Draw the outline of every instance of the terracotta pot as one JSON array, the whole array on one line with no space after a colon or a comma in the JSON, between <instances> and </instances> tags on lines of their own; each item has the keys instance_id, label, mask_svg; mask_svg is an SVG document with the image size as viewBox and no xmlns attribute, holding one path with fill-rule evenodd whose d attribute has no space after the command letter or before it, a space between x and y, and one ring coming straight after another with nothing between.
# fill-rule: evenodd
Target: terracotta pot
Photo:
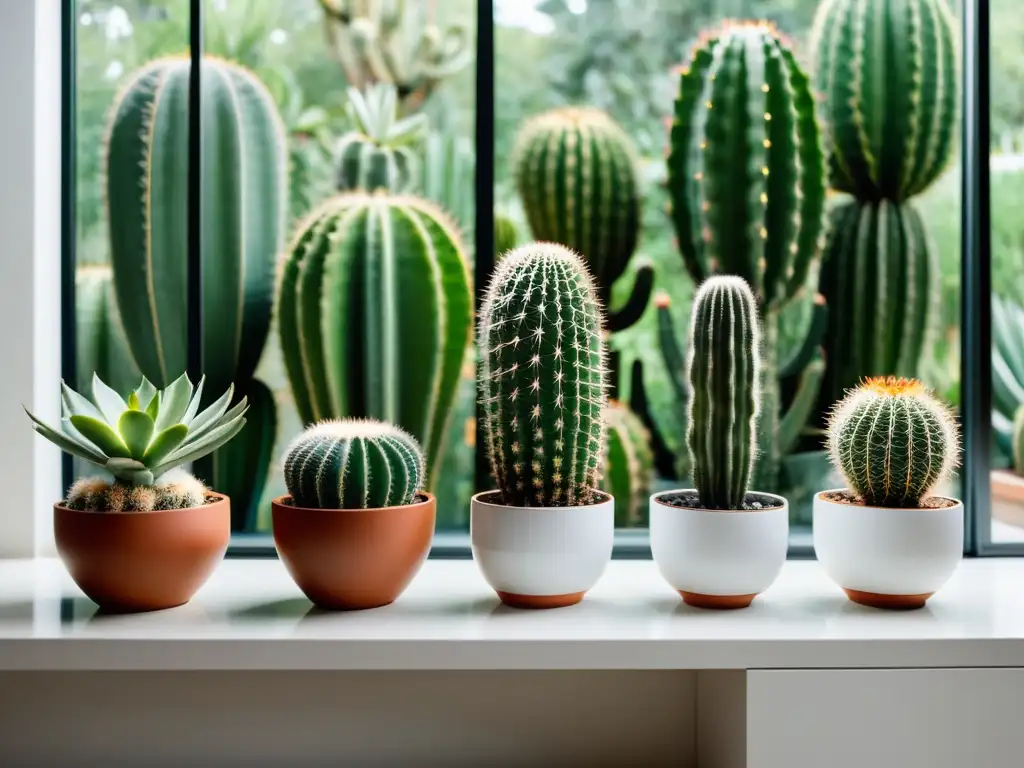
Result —
<instances>
[{"instance_id":1,"label":"terracotta pot","mask_svg":"<svg viewBox=\"0 0 1024 768\"><path fill-rule=\"evenodd\" d=\"M222 494L208 493L211 502L201 507L149 512L110 513L72 510L59 504L54 504L54 528L57 550L74 581L88 597L108 611L133 612L170 608L186 603L207 580L224 556L230 539L230 501Z\"/></svg>"},{"instance_id":2,"label":"terracotta pot","mask_svg":"<svg viewBox=\"0 0 1024 768\"><path fill-rule=\"evenodd\" d=\"M952 505L940 508L880 508L842 502L828 497L836 491L824 491L814 497L813 537L816 556L828 576L855 602L877 608L904 609L920 608L953 574L962 558L964 522L964 508L961 502L951 499Z\"/></svg>"},{"instance_id":3,"label":"terracotta pot","mask_svg":"<svg viewBox=\"0 0 1024 768\"><path fill-rule=\"evenodd\" d=\"M432 494L420 492L421 501L408 505L371 509L336 510L295 507L290 504L290 497L282 496L272 502L273 536L280 558L297 585L314 604L325 609L346 610L374 608L390 604L403 592L418 572L430 550L435 525L436 501Z\"/></svg>"},{"instance_id":4,"label":"terracotta pot","mask_svg":"<svg viewBox=\"0 0 1024 768\"><path fill-rule=\"evenodd\" d=\"M664 503L662 497L688 491L668 491L652 495L650 499L650 538L653 558L662 576L682 597L685 603L695 607L715 609L735 609L748 607L755 597L773 584L785 562L788 548L789 510L786 499L780 496L757 492L753 494L767 499L776 506L760 510L709 510L675 506Z\"/></svg>"},{"instance_id":5,"label":"terracotta pot","mask_svg":"<svg viewBox=\"0 0 1024 768\"><path fill-rule=\"evenodd\" d=\"M474 558L487 582L496 592L503 603L516 608L554 608L577 604L601 576L611 558L614 535L614 501L610 495L598 491L599 502L591 505L568 507L514 507L501 504L499 493L490 491L476 494L471 501L471 544Z\"/></svg>"}]
</instances>

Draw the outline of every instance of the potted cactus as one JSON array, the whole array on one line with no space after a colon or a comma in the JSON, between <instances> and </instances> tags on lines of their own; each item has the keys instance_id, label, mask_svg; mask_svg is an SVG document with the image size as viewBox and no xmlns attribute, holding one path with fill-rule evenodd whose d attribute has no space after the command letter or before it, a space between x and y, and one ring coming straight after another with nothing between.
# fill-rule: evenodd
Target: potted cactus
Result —
<instances>
[{"instance_id":1,"label":"potted cactus","mask_svg":"<svg viewBox=\"0 0 1024 768\"><path fill-rule=\"evenodd\" d=\"M891 377L867 379L835 406L830 416L828 440L832 460L847 482L848 488L821 492L815 496L813 530L815 552L824 569L854 602L879 608L910 609L923 607L927 599L949 579L963 555L963 504L958 500L932 495L931 490L945 481L956 464L959 452L957 426L950 411L917 380Z\"/></svg>"},{"instance_id":2,"label":"potted cactus","mask_svg":"<svg viewBox=\"0 0 1024 768\"><path fill-rule=\"evenodd\" d=\"M761 379L761 331L756 301L746 281L736 276L713 276L704 281L693 300L686 371L689 384L687 441L695 489L674 490L652 495L650 503L650 533L653 558L664 578L693 607L721 609L743 608L774 582L785 560L788 543L788 503L782 496L747 490L757 454Z\"/></svg>"},{"instance_id":3,"label":"potted cactus","mask_svg":"<svg viewBox=\"0 0 1024 768\"><path fill-rule=\"evenodd\" d=\"M177 467L208 454L231 440L245 425L246 398L230 408L233 386L205 410L199 411L204 381L194 388L185 374L161 391L144 378L126 400L94 374L91 401L62 383L62 427L52 428L27 411L36 431L61 449L107 471L113 478L89 477L74 482L65 499L54 505L54 530L57 550L74 580L86 595L108 611L142 611L173 607L187 602L212 572L225 553L231 535L229 498L206 488L200 481Z\"/></svg>"},{"instance_id":4,"label":"potted cactus","mask_svg":"<svg viewBox=\"0 0 1024 768\"><path fill-rule=\"evenodd\" d=\"M477 339L482 358L480 370L480 407L491 468L498 489L474 495L471 507L471 542L474 557L485 578L506 605L525 608L561 607L578 603L601 575L611 555L614 531L614 500L598 489L600 464L604 451L605 364L601 338L602 316L594 284L580 257L564 246L534 242L511 251L499 264L482 305Z\"/></svg>"},{"instance_id":5,"label":"potted cactus","mask_svg":"<svg viewBox=\"0 0 1024 768\"><path fill-rule=\"evenodd\" d=\"M284 464L284 477L288 493L272 502L273 537L281 560L304 594L320 608L343 610L374 608L390 604L403 592L418 571L430 549L435 522L436 505L434 496L422 490L426 477L423 452L417 440L396 426L372 419L325 420L305 430L287 449Z\"/></svg>"}]
</instances>

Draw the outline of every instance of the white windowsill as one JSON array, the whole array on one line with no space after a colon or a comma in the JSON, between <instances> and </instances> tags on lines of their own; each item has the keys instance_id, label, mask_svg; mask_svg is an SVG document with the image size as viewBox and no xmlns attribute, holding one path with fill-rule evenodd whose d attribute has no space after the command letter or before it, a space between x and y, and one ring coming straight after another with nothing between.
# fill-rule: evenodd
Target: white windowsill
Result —
<instances>
[{"instance_id":1,"label":"white windowsill","mask_svg":"<svg viewBox=\"0 0 1024 768\"><path fill-rule=\"evenodd\" d=\"M57 559L0 561L0 670L592 669L666 669L1010 667L1024 666L1024 561L1017 559L968 560L924 610L908 613L882 612L850 604L813 561L788 561L777 583L745 611L719 613L687 608L661 578L651 561L615 561L581 605L548 611L521 611L501 606L471 561L428 561L406 593L393 606L364 612L328 613L311 608L277 560L227 560L189 605L167 611L121 616L96 615L96 606L78 591Z\"/></svg>"}]
</instances>

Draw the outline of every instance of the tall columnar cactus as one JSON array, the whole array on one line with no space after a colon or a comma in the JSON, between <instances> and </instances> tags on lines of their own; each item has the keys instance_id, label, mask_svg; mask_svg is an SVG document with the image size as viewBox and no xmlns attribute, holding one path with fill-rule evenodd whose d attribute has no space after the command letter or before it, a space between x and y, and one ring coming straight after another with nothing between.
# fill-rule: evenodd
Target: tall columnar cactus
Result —
<instances>
[{"instance_id":1,"label":"tall columnar cactus","mask_svg":"<svg viewBox=\"0 0 1024 768\"><path fill-rule=\"evenodd\" d=\"M432 13L428 18L416 11L426 3L406 0L318 0L325 15L328 41L348 83L360 89L369 84L380 82L395 85L405 114L413 112L424 102L444 79L458 73L473 60L473 39L468 26L458 24L441 29L433 22Z\"/></svg>"},{"instance_id":2,"label":"tall columnar cactus","mask_svg":"<svg viewBox=\"0 0 1024 768\"><path fill-rule=\"evenodd\" d=\"M472 311L471 282L464 249L456 228L434 205L413 197L392 196L380 190L375 194L349 193L326 200L301 223L283 260L279 286L277 316L284 361L299 415L306 425L326 418L371 417L395 424L410 432L425 448L432 488L443 441L458 386L460 371L471 337Z\"/></svg>"},{"instance_id":3,"label":"tall columnar cactus","mask_svg":"<svg viewBox=\"0 0 1024 768\"><path fill-rule=\"evenodd\" d=\"M613 284L624 273L637 245L641 228L641 189L636 151L630 138L608 115L598 109L569 107L545 112L526 121L519 131L511 163L517 187L534 237L539 240L561 243L581 254L595 277L602 304L608 308ZM645 310L652 286L650 268L646 266L634 285L634 295L620 313L610 313L608 318L610 330L620 330L636 322Z\"/></svg>"},{"instance_id":4,"label":"tall columnar cactus","mask_svg":"<svg viewBox=\"0 0 1024 768\"><path fill-rule=\"evenodd\" d=\"M919 507L922 499L950 473L957 463L959 453L958 430L952 413L917 380L892 377L877 377L867 380L836 405L830 417L828 440L832 460L850 487L868 506L891 507Z\"/></svg>"},{"instance_id":5,"label":"tall columnar cactus","mask_svg":"<svg viewBox=\"0 0 1024 768\"><path fill-rule=\"evenodd\" d=\"M601 311L594 284L582 260L569 249L556 244L536 243L519 247L499 262L481 309L478 344L483 358L479 374L480 402L492 471L505 505L523 507L573 506L590 504L598 484L604 448L605 363L601 337Z\"/></svg>"},{"instance_id":6,"label":"tall columnar cactus","mask_svg":"<svg viewBox=\"0 0 1024 768\"><path fill-rule=\"evenodd\" d=\"M114 294L111 269L106 266L81 266L76 271L75 300L76 308L76 368L78 375L78 389L84 389L90 386L94 372L121 396L126 398L143 377L131 354Z\"/></svg>"},{"instance_id":7,"label":"tall columnar cactus","mask_svg":"<svg viewBox=\"0 0 1024 768\"><path fill-rule=\"evenodd\" d=\"M941 174L955 150L959 103L958 32L945 0L824 0L818 7L813 27L811 47L815 58L815 83L824 101L824 116L830 128L832 149L832 186L865 201L884 199L900 202L923 191Z\"/></svg>"},{"instance_id":8,"label":"tall columnar cactus","mask_svg":"<svg viewBox=\"0 0 1024 768\"><path fill-rule=\"evenodd\" d=\"M496 211L494 214L494 247L496 260L501 258L508 252L514 249L518 243L518 233L512 220L507 216Z\"/></svg>"},{"instance_id":9,"label":"tall columnar cactus","mask_svg":"<svg viewBox=\"0 0 1024 768\"><path fill-rule=\"evenodd\" d=\"M672 217L686 269L698 285L714 274L731 274L745 279L756 297L763 331L760 358L763 379L756 486L762 490L775 491L782 451L777 340L780 311L802 293L824 246L825 161L812 91L790 48L769 24L731 23L703 36L693 50L691 62L679 71L680 84L670 136L668 179ZM816 376L803 373L795 402L815 402L821 372ZM788 434L796 434L800 425L786 424Z\"/></svg>"},{"instance_id":10,"label":"tall columnar cactus","mask_svg":"<svg viewBox=\"0 0 1024 768\"><path fill-rule=\"evenodd\" d=\"M372 191L381 188L398 193L409 191L418 185L420 172L418 145L424 137L427 127L426 115L415 115L401 119L397 118L397 94L394 86L386 84L368 86L365 95L356 89L349 89L348 115L353 128L339 139L336 149L336 188L340 191L357 190Z\"/></svg>"},{"instance_id":11,"label":"tall columnar cactus","mask_svg":"<svg viewBox=\"0 0 1024 768\"><path fill-rule=\"evenodd\" d=\"M404 505L413 503L425 480L424 459L419 443L406 432L392 425L372 419L350 419L346 420L327 420L313 425L296 438L287 450L284 461L284 480L293 505L300 507L324 509L370 509Z\"/></svg>"},{"instance_id":12,"label":"tall columnar cactus","mask_svg":"<svg viewBox=\"0 0 1024 768\"><path fill-rule=\"evenodd\" d=\"M828 297L833 319L826 332L826 348L832 351L821 398L821 408L825 410L863 377L890 374L913 376L926 349L931 321L938 309L941 275L938 254L921 217L911 200L900 204L885 201L862 203L852 200L835 206L821 278L821 291Z\"/></svg>"},{"instance_id":13,"label":"tall columnar cactus","mask_svg":"<svg viewBox=\"0 0 1024 768\"><path fill-rule=\"evenodd\" d=\"M252 379L269 333L273 296L275 258L282 246L288 213L286 132L271 95L255 75L231 62L206 56L202 70L202 227L204 332L202 365L209 391L223 391L233 382L240 397L260 385ZM130 77L113 105L105 142L106 192L115 293L132 354L143 374L158 386L165 386L186 370L188 359L187 277L189 97L189 60L180 57L155 60ZM217 453L196 467L197 474L232 498L233 526L254 518L262 487L252 480L266 475L266 466L234 467L231 457ZM267 406L252 412L248 432L231 449L275 432L276 414L271 398ZM259 453L269 461L270 449Z\"/></svg>"},{"instance_id":14,"label":"tall columnar cactus","mask_svg":"<svg viewBox=\"0 0 1024 768\"><path fill-rule=\"evenodd\" d=\"M687 362L690 389L688 440L695 486L702 506L709 509L742 509L757 451L757 424L760 405L760 350L761 336L756 301L749 287L741 277L717 276L704 282L695 296L691 319L691 338Z\"/></svg>"},{"instance_id":15,"label":"tall columnar cactus","mask_svg":"<svg viewBox=\"0 0 1024 768\"><path fill-rule=\"evenodd\" d=\"M638 417L624 404L610 400L604 416L607 427L607 441L600 487L615 499L615 527L646 527L649 496L654 474L653 455L650 446L650 435Z\"/></svg>"}]
</instances>

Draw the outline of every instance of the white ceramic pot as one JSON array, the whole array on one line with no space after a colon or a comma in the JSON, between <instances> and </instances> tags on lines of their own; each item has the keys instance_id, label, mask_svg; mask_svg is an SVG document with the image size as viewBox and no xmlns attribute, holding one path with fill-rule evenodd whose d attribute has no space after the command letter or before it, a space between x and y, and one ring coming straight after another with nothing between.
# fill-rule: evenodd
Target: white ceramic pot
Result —
<instances>
[{"instance_id":1,"label":"white ceramic pot","mask_svg":"<svg viewBox=\"0 0 1024 768\"><path fill-rule=\"evenodd\" d=\"M868 507L829 500L825 496L836 491L823 491L814 496L813 537L816 556L829 577L841 587L853 601L876 607L903 609L918 608L950 578L962 558L964 521L961 501L944 508L916 509Z\"/></svg>"},{"instance_id":2,"label":"white ceramic pot","mask_svg":"<svg viewBox=\"0 0 1024 768\"><path fill-rule=\"evenodd\" d=\"M710 608L744 608L758 595L772 585L785 561L788 547L789 513L787 501L783 497L760 493L756 495L769 498L778 504L775 508L752 511L708 510L671 506L662 502L660 498L685 491L669 491L650 496L650 536L653 558L662 575L675 590L679 591L687 605Z\"/></svg>"},{"instance_id":3,"label":"white ceramic pot","mask_svg":"<svg viewBox=\"0 0 1024 768\"><path fill-rule=\"evenodd\" d=\"M483 492L472 497L470 529L473 556L488 583L506 604L518 607L537 608L559 607L578 603L600 577L611 558L614 534L614 501L608 494L600 493L601 502L592 505L572 507L513 507L502 505L497 492Z\"/></svg>"}]
</instances>

